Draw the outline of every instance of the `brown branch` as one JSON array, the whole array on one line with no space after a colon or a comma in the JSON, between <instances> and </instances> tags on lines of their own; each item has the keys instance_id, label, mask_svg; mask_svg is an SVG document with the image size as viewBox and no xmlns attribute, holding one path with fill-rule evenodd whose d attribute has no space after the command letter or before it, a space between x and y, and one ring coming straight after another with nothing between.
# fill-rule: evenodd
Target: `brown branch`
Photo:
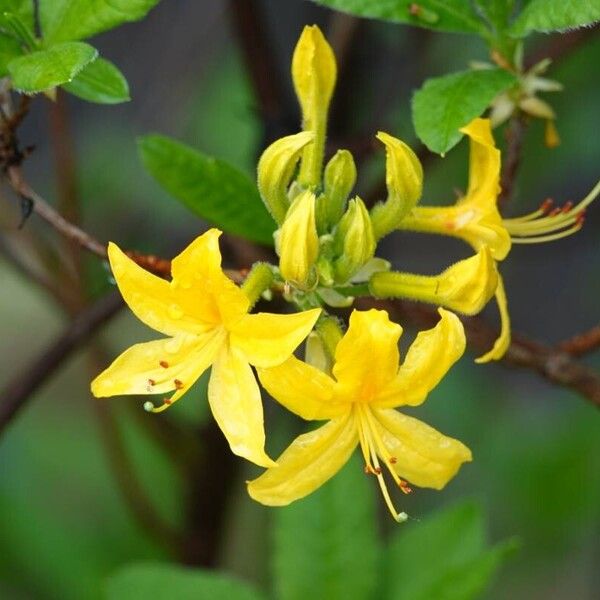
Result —
<instances>
[{"instance_id":1,"label":"brown branch","mask_svg":"<svg viewBox=\"0 0 600 600\"><path fill-rule=\"evenodd\" d=\"M115 315L124 305L119 293L115 291L106 295L76 316L63 333L59 336L49 345L20 373L0 392L0 434L12 420L24 405L29 397L46 381L72 352L83 344L98 331L101 326Z\"/></svg>"},{"instance_id":2,"label":"brown branch","mask_svg":"<svg viewBox=\"0 0 600 600\"><path fill-rule=\"evenodd\" d=\"M514 333L510 347L501 362L506 364L529 369L537 372L550 382L575 391L600 408L600 376L591 369L578 362L561 348L555 348L530 340L522 335ZM400 322L409 322L417 327L430 327L437 322L438 316L435 308L419 303L398 300L390 301L360 299L359 305L376 306L387 309L391 316ZM480 317L463 318L468 347L481 354L491 348L498 334L497 330L489 325Z\"/></svg>"},{"instance_id":3,"label":"brown branch","mask_svg":"<svg viewBox=\"0 0 600 600\"><path fill-rule=\"evenodd\" d=\"M557 345L557 349L573 356L581 356L600 348L600 325L598 325L585 332L577 335L576 335L564 341Z\"/></svg>"},{"instance_id":4,"label":"brown branch","mask_svg":"<svg viewBox=\"0 0 600 600\"><path fill-rule=\"evenodd\" d=\"M516 179L521 161L521 156L524 138L527 126L527 121L524 115L520 113L516 113L510 120L508 125L505 130L506 148L505 157L503 161L501 179L501 191L497 201L498 209L502 210L513 196Z\"/></svg>"},{"instance_id":5,"label":"brown branch","mask_svg":"<svg viewBox=\"0 0 600 600\"><path fill-rule=\"evenodd\" d=\"M263 146L284 134L288 133L288 126L294 122L287 113L281 84L277 75L278 69L274 60L261 7L255 0L230 0L229 4L232 23L242 52L242 56L254 90L260 116L263 123Z\"/></svg>"},{"instance_id":6,"label":"brown branch","mask_svg":"<svg viewBox=\"0 0 600 600\"><path fill-rule=\"evenodd\" d=\"M566 58L585 43L595 37L600 29L600 27L597 23L594 27L583 28L567 33L556 33L545 37L549 40L541 45L531 53L526 62L525 71L545 58L549 58L555 63Z\"/></svg>"}]
</instances>

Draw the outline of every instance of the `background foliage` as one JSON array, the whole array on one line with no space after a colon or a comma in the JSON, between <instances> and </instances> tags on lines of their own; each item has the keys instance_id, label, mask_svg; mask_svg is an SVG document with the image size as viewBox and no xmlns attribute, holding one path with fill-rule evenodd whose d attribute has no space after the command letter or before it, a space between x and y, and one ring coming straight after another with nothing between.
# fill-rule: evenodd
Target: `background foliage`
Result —
<instances>
[{"instance_id":1,"label":"background foliage","mask_svg":"<svg viewBox=\"0 0 600 600\"><path fill-rule=\"evenodd\" d=\"M288 508L273 510L257 505L246 496L243 482L256 471L228 457L215 441L214 457L201 441L211 440L203 384L161 418L144 414L136 399L91 400L89 375L127 345L150 336L130 314L122 313L105 329L94 349L82 351L45 386L0 440L0 597L14 599L134 598L176 589L176 598L301 598L319 588L327 598L467 598L594 598L597 589L600 489L600 444L596 412L575 395L503 366L475 367L467 355L415 414L471 446L476 460L442 493L419 491L403 499L407 513L419 520L391 529L371 495L376 492L354 463L315 495ZM61 179L50 169L64 138L72 135L82 222L100 238L169 257L205 227L202 217L251 233L253 242L269 243L269 220L252 195L255 159L268 140L296 130L299 118L287 76L289 57L302 25L313 22L352 34L345 59L348 71L334 103L331 137L341 143L383 129L418 145L411 119L411 95L417 135L436 152L454 151L425 160L427 200L449 203L453 188L466 185L466 145L458 136L431 131L431 106L440 107L448 88L463 99L444 128L478 113L511 80L504 71L465 71L471 59L488 60L484 44L474 34L486 29L492 37L508 29L514 38L530 31L550 31L598 19L597 3L525 1L519 17L511 18L510 1L422 2L421 30L378 21L349 21L317 5L299 0L252 2L262 12L284 104L267 113L257 98L231 17L232 3L216 0L199 3L160 3L139 23L103 33L118 24L143 17L156 1L97 3L106 12L86 14L87 3L40 1L40 18L47 34L45 45L26 51L9 41L0 45L0 69L26 91L57 85L83 99L110 104L133 97L133 103L101 108L61 94L57 106L38 98L20 137L39 146L25 167L34 185L48 197L61 197ZM532 210L550 193L560 200L581 198L597 177L600 138L589 134L597 120L598 90L593 71L600 60L599 36L589 35L553 66L551 76L566 85L564 93L553 98L563 145L554 151L543 147L540 123L529 128L512 212ZM582 234L553 245L515 251L504 271L510 290L514 327L552 343L597 321L600 215L592 209ZM1 258L0 387L63 327L65 314ZM443 240L391 236L385 243L386 256L406 270L436 272L441 257L464 256L462 247ZM404 1L324 0L317 4L401 22L414 22ZM0 199L2 232L9 241L46 231L33 219L17 233L18 216L5 188ZM299 426L270 402L267 415L273 453L284 447ZM365 157L358 186L367 195L383 173L383 152ZM96 259L84 259L88 294L96 295L112 286ZM153 521L140 518L139 492L150 499L163 526L188 533L175 544ZM173 175L175 168L190 172L187 160L197 172L227 180L224 196L213 201L203 179ZM35 53L64 53L61 72L27 70ZM257 251L250 246L231 244L227 263L248 266ZM256 207L251 220L228 210L224 199L238 197ZM0 2L0 10L11 10L25 24L32 18L28 2ZM536 35L527 41L526 54L557 40ZM183 572L180 564L219 568L211 573ZM66 250L49 241L48 263ZM123 456L130 457L131 471L119 471ZM210 544L209 558L195 544ZM66 131L56 118L67 115Z\"/></svg>"}]
</instances>

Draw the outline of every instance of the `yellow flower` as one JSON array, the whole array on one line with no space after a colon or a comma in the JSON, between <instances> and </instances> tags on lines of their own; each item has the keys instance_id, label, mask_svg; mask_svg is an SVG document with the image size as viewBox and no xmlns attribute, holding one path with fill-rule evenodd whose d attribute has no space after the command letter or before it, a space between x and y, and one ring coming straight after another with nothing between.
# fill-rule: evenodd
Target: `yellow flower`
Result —
<instances>
[{"instance_id":1,"label":"yellow flower","mask_svg":"<svg viewBox=\"0 0 600 600\"><path fill-rule=\"evenodd\" d=\"M464 353L465 339L462 325L455 315L440 308L441 320L433 329L419 333L399 369L398 341L402 331L400 326L390 321L385 310L353 311L347 332L337 346L332 377L293 357L277 367L258 370L260 381L273 397L288 409L307 420L330 420L324 426L298 437L280 456L277 467L269 469L256 479L248 483L249 494L256 500L266 505L284 505L310 494L336 473L346 462L356 447L360 445L368 473L376 475L388 508L397 521L406 520L406 513L397 513L388 492L381 468L381 461L399 487L406 492L410 491L406 479L417 486L441 489L455 475L461 464L471 460L471 451L460 442L447 437L414 418L403 415L392 409L398 406L415 406L421 404L451 366Z\"/></svg>"},{"instance_id":2,"label":"yellow flower","mask_svg":"<svg viewBox=\"0 0 600 600\"><path fill-rule=\"evenodd\" d=\"M445 207L430 207L416 206L398 225L399 229L447 235L462 239L477 251L487 246L496 261L502 261L508 254L513 243L536 243L556 240L578 231L582 227L584 210L600 192L600 182L587 197L574 207L568 205L549 214L547 202L535 212L520 218L502 219L497 207L497 199L500 189L500 152L496 147L491 131L489 120L477 118L462 130L470 139L469 183L466 195L453 206ZM510 344L510 321L502 278L499 276L495 294L501 317L501 332L492 349L476 362L485 362L501 358Z\"/></svg>"},{"instance_id":3,"label":"yellow flower","mask_svg":"<svg viewBox=\"0 0 600 600\"><path fill-rule=\"evenodd\" d=\"M268 313L248 314L250 303L245 294L222 271L218 241L221 231L212 228L193 242L172 261L172 281L168 282L148 273L125 255L116 245L111 243L108 251L112 271L123 298L137 317L147 325L169 337L132 346L122 354L92 382L92 392L97 398L125 394L174 394L156 409L148 402L149 410L159 412L169 407L185 393L210 365L212 369L208 390L208 399L213 414L234 453L263 466L270 466L274 464L264 451L265 439L260 391L250 365L263 368L277 365L286 360L309 333L320 313L319 309L288 315L277 315Z\"/></svg>"}]
</instances>

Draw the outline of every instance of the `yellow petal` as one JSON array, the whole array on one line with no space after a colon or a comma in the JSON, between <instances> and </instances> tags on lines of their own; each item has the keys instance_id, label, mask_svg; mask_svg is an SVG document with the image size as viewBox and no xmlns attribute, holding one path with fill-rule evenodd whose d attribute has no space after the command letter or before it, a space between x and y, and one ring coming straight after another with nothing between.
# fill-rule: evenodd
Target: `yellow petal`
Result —
<instances>
[{"instance_id":1,"label":"yellow petal","mask_svg":"<svg viewBox=\"0 0 600 600\"><path fill-rule=\"evenodd\" d=\"M279 225L283 223L289 205L288 196L288 189L297 164L303 149L307 144L314 140L314 132L302 132L297 134L284 137L277 140L264 151L258 163L258 187L263 201Z\"/></svg>"},{"instance_id":2,"label":"yellow petal","mask_svg":"<svg viewBox=\"0 0 600 600\"><path fill-rule=\"evenodd\" d=\"M480 207L464 203L460 201L457 205L448 207L430 207L416 206L399 224L397 229L452 236L463 240L467 243L477 252L485 245L489 248L495 260L503 260L509 252L511 247L511 238L497 210L485 211Z\"/></svg>"},{"instance_id":3,"label":"yellow petal","mask_svg":"<svg viewBox=\"0 0 600 600\"><path fill-rule=\"evenodd\" d=\"M354 420L348 412L346 416L336 419L317 429L296 438L277 460L277 467L269 469L255 480L248 482L248 491L251 497L261 503L272 506L286 505L311 493L333 476L346 463L357 444L358 436Z\"/></svg>"},{"instance_id":4,"label":"yellow petal","mask_svg":"<svg viewBox=\"0 0 600 600\"><path fill-rule=\"evenodd\" d=\"M315 195L308 190L296 197L289 209L280 231L278 243L280 259L280 272L285 279L301 287L310 285L311 272L319 253L319 240L316 227L315 214Z\"/></svg>"},{"instance_id":5,"label":"yellow petal","mask_svg":"<svg viewBox=\"0 0 600 600\"><path fill-rule=\"evenodd\" d=\"M363 401L369 401L376 397L397 374L399 358L398 343L402 330L399 325L390 321L386 311L372 309L367 311L353 311L350 317L348 330L337 346L333 373L338 383L336 393L340 399Z\"/></svg>"},{"instance_id":6,"label":"yellow petal","mask_svg":"<svg viewBox=\"0 0 600 600\"><path fill-rule=\"evenodd\" d=\"M221 255L219 247L219 238L222 232L213 228L197 238L182 251L172 262L172 270L173 280L171 287L177 292L179 297L184 297L190 303L196 306L197 312L203 316L205 320L215 324L222 323L226 325L233 323L246 314L249 308L249 302L243 291L232 282L224 273L221 268Z\"/></svg>"},{"instance_id":7,"label":"yellow petal","mask_svg":"<svg viewBox=\"0 0 600 600\"><path fill-rule=\"evenodd\" d=\"M108 246L108 256L113 274L123 298L135 315L148 326L166 335L172 336L205 332L211 325L193 303L189 302L172 288L168 282L148 272L138 265L121 251L116 244L111 242Z\"/></svg>"},{"instance_id":8,"label":"yellow petal","mask_svg":"<svg viewBox=\"0 0 600 600\"><path fill-rule=\"evenodd\" d=\"M306 420L315 420L330 419L341 415L348 411L348 404L335 403L332 401L335 383L333 379L318 369L293 357L291 357L281 365L267 369L258 369L259 378L263 386L271 396L289 410Z\"/></svg>"},{"instance_id":9,"label":"yellow petal","mask_svg":"<svg viewBox=\"0 0 600 600\"><path fill-rule=\"evenodd\" d=\"M414 208L422 195L423 177L423 170L419 159L409 146L400 140L383 132L379 132L376 137L386 146L386 181L388 196L386 201L375 206L371 213L375 238L379 239L393 230L407 213Z\"/></svg>"},{"instance_id":10,"label":"yellow petal","mask_svg":"<svg viewBox=\"0 0 600 600\"><path fill-rule=\"evenodd\" d=\"M397 376L382 393L373 405L380 408L388 408L404 405L417 406L426 399L427 395L439 382L450 368L462 355L465 349L465 337L463 325L455 314L440 308L439 312L441 319L434 328L419 332L415 340L409 349Z\"/></svg>"},{"instance_id":11,"label":"yellow petal","mask_svg":"<svg viewBox=\"0 0 600 600\"><path fill-rule=\"evenodd\" d=\"M507 299L502 278L499 276L498 283L495 295L499 310L501 319L501 332L492 349L488 352L474 361L478 363L486 363L494 360L498 360L503 357L511 343L511 335L510 318L507 303Z\"/></svg>"},{"instance_id":12,"label":"yellow petal","mask_svg":"<svg viewBox=\"0 0 600 600\"><path fill-rule=\"evenodd\" d=\"M387 450L396 460L391 465L400 477L420 487L440 489L453 477L464 462L470 462L472 458L470 450L459 441L445 436L419 420L404 415L394 410L386 409L384 410L373 410L379 433Z\"/></svg>"},{"instance_id":13,"label":"yellow petal","mask_svg":"<svg viewBox=\"0 0 600 600\"><path fill-rule=\"evenodd\" d=\"M328 108L336 81L337 71L334 53L317 26L305 26L295 49L292 61L292 76L295 89L303 112L303 130L315 132L315 141L305 149L298 181L305 186L313 186L318 184L320 180L325 138Z\"/></svg>"},{"instance_id":14,"label":"yellow petal","mask_svg":"<svg viewBox=\"0 0 600 600\"><path fill-rule=\"evenodd\" d=\"M178 397L187 391L200 376L211 364L224 340L224 335L214 331L200 336L183 336L167 339L157 340L132 346L124 352L105 370L91 384L92 393L97 397L105 397L130 394L142 395L151 394L164 394L173 390L178 390Z\"/></svg>"},{"instance_id":15,"label":"yellow petal","mask_svg":"<svg viewBox=\"0 0 600 600\"><path fill-rule=\"evenodd\" d=\"M497 268L488 248L484 246L475 256L459 261L437 276L426 276L408 273L388 272L375 273L371 278L369 284L370 291L374 296L382 298L393 297L404 297L440 305L465 314L475 314L481 311L496 290L498 278Z\"/></svg>"},{"instance_id":16,"label":"yellow petal","mask_svg":"<svg viewBox=\"0 0 600 600\"><path fill-rule=\"evenodd\" d=\"M228 441L233 453L262 466L268 467L274 464L264 451L265 438L261 397L259 388L251 368L241 351L225 343L213 366L208 388L208 398L213 415Z\"/></svg>"},{"instance_id":17,"label":"yellow petal","mask_svg":"<svg viewBox=\"0 0 600 600\"><path fill-rule=\"evenodd\" d=\"M242 351L249 363L257 367L270 367L280 364L290 357L298 345L308 336L320 314L321 309L314 309L292 314L282 314L262 313L245 315L231 330L231 345Z\"/></svg>"},{"instance_id":18,"label":"yellow petal","mask_svg":"<svg viewBox=\"0 0 600 600\"><path fill-rule=\"evenodd\" d=\"M477 205L486 211L497 213L496 203L500 187L499 183L501 162L500 151L496 148L491 129L490 120L477 118L459 131L466 134L470 139L469 182L467 193L461 202Z\"/></svg>"}]
</instances>

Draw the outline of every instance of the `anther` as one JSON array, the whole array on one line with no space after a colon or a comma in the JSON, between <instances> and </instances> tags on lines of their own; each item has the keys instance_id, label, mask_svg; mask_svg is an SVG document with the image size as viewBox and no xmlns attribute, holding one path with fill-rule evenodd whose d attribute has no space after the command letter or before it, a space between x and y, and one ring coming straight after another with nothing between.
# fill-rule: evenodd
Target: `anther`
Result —
<instances>
[{"instance_id":1,"label":"anther","mask_svg":"<svg viewBox=\"0 0 600 600\"><path fill-rule=\"evenodd\" d=\"M152 379L148 379L148 383L150 386L154 386L156 385L156 381Z\"/></svg>"},{"instance_id":2,"label":"anther","mask_svg":"<svg viewBox=\"0 0 600 600\"><path fill-rule=\"evenodd\" d=\"M400 479L399 484L399 486L401 490L404 494L408 494L412 493L412 489L405 480Z\"/></svg>"},{"instance_id":3,"label":"anther","mask_svg":"<svg viewBox=\"0 0 600 600\"><path fill-rule=\"evenodd\" d=\"M552 217L556 216L562 212L562 208L558 207L556 208L554 208L551 212L550 210L549 216Z\"/></svg>"},{"instance_id":4,"label":"anther","mask_svg":"<svg viewBox=\"0 0 600 600\"><path fill-rule=\"evenodd\" d=\"M569 201L562 207L561 212L564 213L568 213L573 207L573 202L571 201Z\"/></svg>"},{"instance_id":5,"label":"anther","mask_svg":"<svg viewBox=\"0 0 600 600\"><path fill-rule=\"evenodd\" d=\"M544 200L540 206L540 210L545 214L549 212L550 211L552 207L554 202L552 198L548 198Z\"/></svg>"},{"instance_id":6,"label":"anther","mask_svg":"<svg viewBox=\"0 0 600 600\"><path fill-rule=\"evenodd\" d=\"M396 464L397 462L397 457L393 456L390 456L389 461L392 464Z\"/></svg>"},{"instance_id":7,"label":"anther","mask_svg":"<svg viewBox=\"0 0 600 600\"><path fill-rule=\"evenodd\" d=\"M179 390L183 389L184 385L179 379L174 379L174 384L176 389Z\"/></svg>"},{"instance_id":8,"label":"anther","mask_svg":"<svg viewBox=\"0 0 600 600\"><path fill-rule=\"evenodd\" d=\"M159 360L159 364L162 368L166 368L165 369L169 367L169 365L167 361L161 360L160 362Z\"/></svg>"},{"instance_id":9,"label":"anther","mask_svg":"<svg viewBox=\"0 0 600 600\"><path fill-rule=\"evenodd\" d=\"M164 397L163 402L166 405L170 405L172 402L173 401L169 398L165 398Z\"/></svg>"}]
</instances>

